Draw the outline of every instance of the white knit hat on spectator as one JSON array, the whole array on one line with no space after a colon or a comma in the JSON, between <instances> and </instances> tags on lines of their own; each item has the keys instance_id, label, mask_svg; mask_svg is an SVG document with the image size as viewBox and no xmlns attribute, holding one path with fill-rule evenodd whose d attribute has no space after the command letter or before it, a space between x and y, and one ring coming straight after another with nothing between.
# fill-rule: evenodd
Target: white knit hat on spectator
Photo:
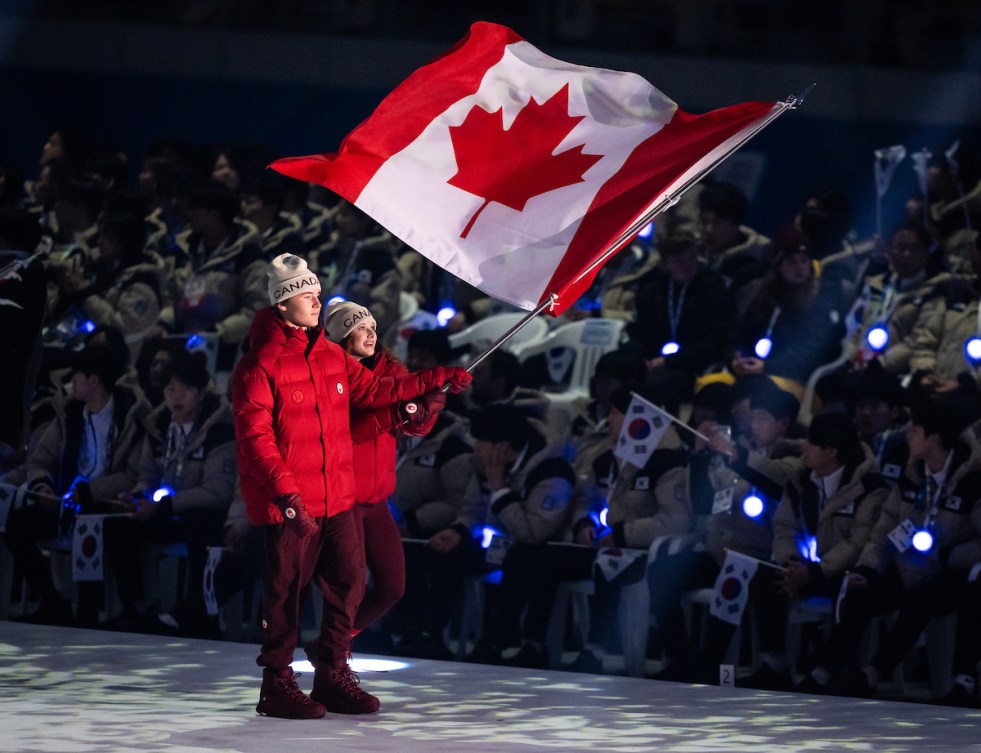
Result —
<instances>
[{"instance_id":1,"label":"white knit hat on spectator","mask_svg":"<svg viewBox=\"0 0 981 753\"><path fill-rule=\"evenodd\" d=\"M319 278L308 269L307 262L300 257L289 253L284 253L274 258L267 267L267 290L271 304L282 303L288 299L301 293L314 291L319 293L321 287Z\"/></svg>"},{"instance_id":2,"label":"white knit hat on spectator","mask_svg":"<svg viewBox=\"0 0 981 753\"><path fill-rule=\"evenodd\" d=\"M348 301L341 301L325 307L323 314L324 326L328 339L338 344L359 325L366 323L377 326L376 321L368 309L362 305Z\"/></svg>"}]
</instances>

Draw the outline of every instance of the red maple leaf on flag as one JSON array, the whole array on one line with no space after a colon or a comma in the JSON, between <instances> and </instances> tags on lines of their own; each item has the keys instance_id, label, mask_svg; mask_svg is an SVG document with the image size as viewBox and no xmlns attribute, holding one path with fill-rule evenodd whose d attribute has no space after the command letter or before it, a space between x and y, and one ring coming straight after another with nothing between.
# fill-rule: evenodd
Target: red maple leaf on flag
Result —
<instances>
[{"instance_id":1,"label":"red maple leaf on flag","mask_svg":"<svg viewBox=\"0 0 981 753\"><path fill-rule=\"evenodd\" d=\"M449 184L485 199L460 234L465 239L480 213L493 201L520 212L530 198L567 185L583 182L582 174L603 156L583 154L583 144L557 154L552 153L584 116L570 116L568 112L568 83L544 103L540 104L533 98L519 112L510 128L505 130L503 122L503 107L490 113L476 105L471 109L463 123L449 128L458 168L457 173L448 180Z\"/></svg>"}]
</instances>

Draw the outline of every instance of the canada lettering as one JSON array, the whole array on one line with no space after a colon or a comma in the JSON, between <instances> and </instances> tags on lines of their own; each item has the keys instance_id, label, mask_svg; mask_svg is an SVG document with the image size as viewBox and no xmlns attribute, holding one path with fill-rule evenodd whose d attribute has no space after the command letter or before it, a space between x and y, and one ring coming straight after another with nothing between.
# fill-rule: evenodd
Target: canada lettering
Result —
<instances>
[{"instance_id":1,"label":"canada lettering","mask_svg":"<svg viewBox=\"0 0 981 753\"><path fill-rule=\"evenodd\" d=\"M300 290L305 287L313 286L320 287L319 279L315 276L304 278L304 279L286 284L279 288L275 292L275 297L278 301L284 294Z\"/></svg>"}]
</instances>

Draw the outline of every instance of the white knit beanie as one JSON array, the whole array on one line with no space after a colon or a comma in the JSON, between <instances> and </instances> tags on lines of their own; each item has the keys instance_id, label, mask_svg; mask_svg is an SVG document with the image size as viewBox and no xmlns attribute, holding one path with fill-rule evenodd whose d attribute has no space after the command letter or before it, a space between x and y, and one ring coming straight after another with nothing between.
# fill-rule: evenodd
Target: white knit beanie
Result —
<instances>
[{"instance_id":1,"label":"white knit beanie","mask_svg":"<svg viewBox=\"0 0 981 753\"><path fill-rule=\"evenodd\" d=\"M320 292L321 287L319 279L314 273L310 272L306 261L300 257L289 253L284 253L274 258L267 267L267 290L271 304L281 303L290 298L301 293L311 291Z\"/></svg>"},{"instance_id":2,"label":"white knit beanie","mask_svg":"<svg viewBox=\"0 0 981 753\"><path fill-rule=\"evenodd\" d=\"M358 326L365 323L377 325L375 319L367 308L359 304L348 301L341 301L325 307L323 315L324 326L328 339L338 344L352 331Z\"/></svg>"}]
</instances>

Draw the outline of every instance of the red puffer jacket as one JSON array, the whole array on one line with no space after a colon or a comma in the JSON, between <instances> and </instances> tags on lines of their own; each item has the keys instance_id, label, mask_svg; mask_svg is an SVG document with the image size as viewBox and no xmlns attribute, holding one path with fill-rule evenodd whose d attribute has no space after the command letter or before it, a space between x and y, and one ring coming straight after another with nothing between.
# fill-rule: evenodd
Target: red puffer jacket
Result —
<instances>
[{"instance_id":1,"label":"red puffer jacket","mask_svg":"<svg viewBox=\"0 0 981 753\"><path fill-rule=\"evenodd\" d=\"M251 350L238 362L233 378L233 406L241 491L250 520L255 524L279 523L284 519L272 500L276 496L297 493L312 516L334 515L351 508L356 498L349 414L350 404L370 410L413 398L432 389L436 389L449 379L453 370L440 368L391 378L378 378L322 335L320 330L305 331L288 326L271 305L257 313L250 330Z\"/></svg>"},{"instance_id":2,"label":"red puffer jacket","mask_svg":"<svg viewBox=\"0 0 981 753\"><path fill-rule=\"evenodd\" d=\"M354 440L353 452L356 484L356 502L361 503L372 503L384 501L394 492L396 483L395 469L397 450L395 428L378 430L378 416L353 406L351 412L351 421ZM372 373L378 377L403 375L409 373L403 365L386 357L382 352L375 357Z\"/></svg>"}]
</instances>

